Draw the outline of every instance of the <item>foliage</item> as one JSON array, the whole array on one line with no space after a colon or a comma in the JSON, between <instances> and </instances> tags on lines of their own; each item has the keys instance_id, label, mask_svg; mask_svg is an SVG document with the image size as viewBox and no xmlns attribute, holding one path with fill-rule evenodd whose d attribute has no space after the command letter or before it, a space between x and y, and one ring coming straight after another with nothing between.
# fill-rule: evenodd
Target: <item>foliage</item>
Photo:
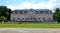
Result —
<instances>
[{"instance_id":1,"label":"foliage","mask_svg":"<svg viewBox=\"0 0 60 33\"><path fill-rule=\"evenodd\" d=\"M0 21L6 21L8 19L6 17L2 16L0 17Z\"/></svg>"},{"instance_id":2,"label":"foliage","mask_svg":"<svg viewBox=\"0 0 60 33\"><path fill-rule=\"evenodd\" d=\"M11 9L10 9L5 6L0 6L0 16L4 16L5 17L9 20L10 20L10 17Z\"/></svg>"},{"instance_id":3,"label":"foliage","mask_svg":"<svg viewBox=\"0 0 60 33\"><path fill-rule=\"evenodd\" d=\"M60 21L60 9L58 8L57 7L54 13L54 20L58 21L59 23Z\"/></svg>"}]
</instances>

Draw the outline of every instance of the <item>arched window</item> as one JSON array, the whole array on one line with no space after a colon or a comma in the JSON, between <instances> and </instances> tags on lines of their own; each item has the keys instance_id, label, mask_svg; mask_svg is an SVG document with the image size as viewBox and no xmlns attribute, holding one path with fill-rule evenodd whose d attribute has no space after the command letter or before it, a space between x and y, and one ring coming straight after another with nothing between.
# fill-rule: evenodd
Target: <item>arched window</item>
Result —
<instances>
[{"instance_id":1,"label":"arched window","mask_svg":"<svg viewBox=\"0 0 60 33\"><path fill-rule=\"evenodd\" d=\"M47 18L50 20L51 20L51 17Z\"/></svg>"},{"instance_id":2,"label":"arched window","mask_svg":"<svg viewBox=\"0 0 60 33\"><path fill-rule=\"evenodd\" d=\"M17 18L18 21L20 21L20 18Z\"/></svg>"},{"instance_id":3,"label":"arched window","mask_svg":"<svg viewBox=\"0 0 60 33\"><path fill-rule=\"evenodd\" d=\"M15 20L14 16L12 19Z\"/></svg>"},{"instance_id":4,"label":"arched window","mask_svg":"<svg viewBox=\"0 0 60 33\"><path fill-rule=\"evenodd\" d=\"M18 20L20 19L19 17Z\"/></svg>"},{"instance_id":5,"label":"arched window","mask_svg":"<svg viewBox=\"0 0 60 33\"><path fill-rule=\"evenodd\" d=\"M45 19L47 18L43 17L43 21L47 20Z\"/></svg>"}]
</instances>

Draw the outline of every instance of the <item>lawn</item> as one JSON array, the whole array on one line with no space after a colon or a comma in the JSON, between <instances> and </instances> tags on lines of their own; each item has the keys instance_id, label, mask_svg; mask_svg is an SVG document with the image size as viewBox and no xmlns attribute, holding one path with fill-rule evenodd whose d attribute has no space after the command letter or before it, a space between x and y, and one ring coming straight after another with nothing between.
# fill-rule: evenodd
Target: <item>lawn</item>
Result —
<instances>
[{"instance_id":1,"label":"lawn","mask_svg":"<svg viewBox=\"0 0 60 33\"><path fill-rule=\"evenodd\" d=\"M60 24L0 24L0 28L60 28Z\"/></svg>"}]
</instances>

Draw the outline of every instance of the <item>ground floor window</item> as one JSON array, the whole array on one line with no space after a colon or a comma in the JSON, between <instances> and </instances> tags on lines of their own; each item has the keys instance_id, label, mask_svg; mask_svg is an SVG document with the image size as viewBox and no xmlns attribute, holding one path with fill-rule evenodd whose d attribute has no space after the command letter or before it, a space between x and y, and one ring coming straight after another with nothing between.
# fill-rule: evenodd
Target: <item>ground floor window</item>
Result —
<instances>
[{"instance_id":1,"label":"ground floor window","mask_svg":"<svg viewBox=\"0 0 60 33\"><path fill-rule=\"evenodd\" d=\"M42 17L43 21L47 21L46 20L45 16L43 19Z\"/></svg>"},{"instance_id":2,"label":"ground floor window","mask_svg":"<svg viewBox=\"0 0 60 33\"><path fill-rule=\"evenodd\" d=\"M40 21L40 18L32 17L34 18L31 17L29 18L25 18L22 20L29 21Z\"/></svg>"}]
</instances>

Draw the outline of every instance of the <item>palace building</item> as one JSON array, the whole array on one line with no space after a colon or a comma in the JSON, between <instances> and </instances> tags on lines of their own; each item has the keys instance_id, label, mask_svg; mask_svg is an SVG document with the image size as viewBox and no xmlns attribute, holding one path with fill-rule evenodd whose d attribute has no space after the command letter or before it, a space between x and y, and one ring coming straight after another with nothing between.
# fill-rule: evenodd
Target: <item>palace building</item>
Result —
<instances>
[{"instance_id":1,"label":"palace building","mask_svg":"<svg viewBox=\"0 0 60 33\"><path fill-rule=\"evenodd\" d=\"M11 13L11 21L52 21L53 19L53 15L51 10L47 9L22 9L20 10L13 10Z\"/></svg>"}]
</instances>

